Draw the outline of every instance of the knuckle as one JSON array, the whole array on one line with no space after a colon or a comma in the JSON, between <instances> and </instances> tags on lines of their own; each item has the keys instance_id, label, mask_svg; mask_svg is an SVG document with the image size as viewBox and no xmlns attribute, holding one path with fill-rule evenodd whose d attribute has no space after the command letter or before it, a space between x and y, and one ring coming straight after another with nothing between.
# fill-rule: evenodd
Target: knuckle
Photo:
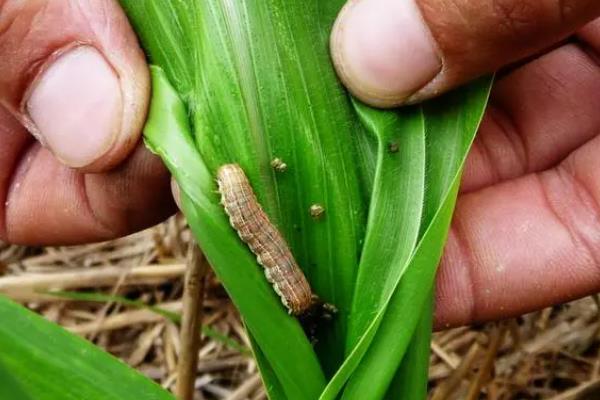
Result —
<instances>
[{"instance_id":1,"label":"knuckle","mask_svg":"<svg viewBox=\"0 0 600 400\"><path fill-rule=\"evenodd\" d=\"M580 18L582 14L586 14L582 11L590 8L588 0L550 0L546 1L532 0L492 0L492 8L499 23L499 27L509 34L515 36L520 36L547 29L552 26L561 26L565 24L569 25L574 21Z\"/></svg>"},{"instance_id":2,"label":"knuckle","mask_svg":"<svg viewBox=\"0 0 600 400\"><path fill-rule=\"evenodd\" d=\"M600 2L597 0L556 0L556 9L561 23L569 26L573 26L577 27L600 16Z\"/></svg>"},{"instance_id":3,"label":"knuckle","mask_svg":"<svg viewBox=\"0 0 600 400\"><path fill-rule=\"evenodd\" d=\"M521 1L509 0L493 0L492 5L501 29L507 34L511 36L519 37L526 33L530 32L532 26L539 24L540 10L539 1L533 0L525 0Z\"/></svg>"},{"instance_id":4,"label":"knuckle","mask_svg":"<svg viewBox=\"0 0 600 400\"><path fill-rule=\"evenodd\" d=\"M573 14L575 9L575 5L574 5L572 0L557 0L557 10L561 21L568 21Z\"/></svg>"}]
</instances>

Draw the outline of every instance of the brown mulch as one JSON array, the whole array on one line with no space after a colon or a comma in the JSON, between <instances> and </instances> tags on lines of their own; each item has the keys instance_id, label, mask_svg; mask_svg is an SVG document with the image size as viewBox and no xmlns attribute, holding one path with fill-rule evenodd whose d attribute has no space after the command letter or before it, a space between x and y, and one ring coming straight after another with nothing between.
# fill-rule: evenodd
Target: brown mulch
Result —
<instances>
[{"instance_id":1,"label":"brown mulch","mask_svg":"<svg viewBox=\"0 0 600 400\"><path fill-rule=\"evenodd\" d=\"M24 304L51 320L99 345L170 390L175 388L177 365L182 349L177 325L151 310L126 306L117 302L81 302L48 295L53 289L102 293L134 299L175 312L181 312L182 285L189 234L181 217L176 217L159 226L125 238L105 243L72 247L30 248L0 244L0 292ZM567 400L600 399L600 304L597 297L590 297L575 302L547 309L511 320L478 327L465 327L436 333L433 340L430 373L430 399L540 399ZM237 314L215 277L209 274L203 310L203 325L211 329L201 343L195 384L198 398L238 400L266 398L255 363L248 352L249 342Z\"/></svg>"}]
</instances>

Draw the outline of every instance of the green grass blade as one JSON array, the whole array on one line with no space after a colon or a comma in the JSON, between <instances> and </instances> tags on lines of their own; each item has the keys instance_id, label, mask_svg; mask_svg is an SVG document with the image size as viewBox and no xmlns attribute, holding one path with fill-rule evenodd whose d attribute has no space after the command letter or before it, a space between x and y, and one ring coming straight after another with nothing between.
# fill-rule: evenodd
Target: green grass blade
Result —
<instances>
[{"instance_id":1,"label":"green grass blade","mask_svg":"<svg viewBox=\"0 0 600 400\"><path fill-rule=\"evenodd\" d=\"M424 104L425 121L427 140L427 188L423 224L424 228L428 225L447 195L460 172L484 112L492 80L489 76L479 80L434 100Z\"/></svg>"},{"instance_id":2,"label":"green grass blade","mask_svg":"<svg viewBox=\"0 0 600 400\"><path fill-rule=\"evenodd\" d=\"M4 371L15 384L24 389L31 398L38 400L119 400L132 398L154 400L173 400L173 396L156 384L122 362L84 340L47 321L38 315L0 296L0 318L11 323L0 323L0 364ZM14 397L1 397L9 399Z\"/></svg>"}]
</instances>

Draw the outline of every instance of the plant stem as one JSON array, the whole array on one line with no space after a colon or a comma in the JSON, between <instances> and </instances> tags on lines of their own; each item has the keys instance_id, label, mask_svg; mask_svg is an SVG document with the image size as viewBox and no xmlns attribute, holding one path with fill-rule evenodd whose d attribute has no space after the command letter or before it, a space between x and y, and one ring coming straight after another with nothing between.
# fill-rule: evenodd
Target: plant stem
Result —
<instances>
[{"instance_id":1,"label":"plant stem","mask_svg":"<svg viewBox=\"0 0 600 400\"><path fill-rule=\"evenodd\" d=\"M80 271L72 271L9 276L0 278L0 293L16 301L23 303L33 301L37 302L56 299L53 295L46 292L50 290L68 290L114 286L121 279L121 286L146 285L157 285L171 280L180 278L185 273L185 264L156 264L154 265L137 266L125 271L122 267L114 266L96 268ZM107 298L107 302L112 300Z\"/></svg>"},{"instance_id":2,"label":"plant stem","mask_svg":"<svg viewBox=\"0 0 600 400\"><path fill-rule=\"evenodd\" d=\"M183 306L181 329L181 350L178 368L178 377L176 387L176 394L182 400L194 400L194 386L198 361L200 341L201 337L199 331L201 325L202 313L202 306L204 294L205 278L209 265L198 247L196 242L192 240L189 245L188 251L187 270L184 283Z\"/></svg>"},{"instance_id":3,"label":"plant stem","mask_svg":"<svg viewBox=\"0 0 600 400\"><path fill-rule=\"evenodd\" d=\"M507 331L507 325L504 323L500 323L494 327L490 336L490 342L484 358L483 364L480 368L475 378L470 385L468 393L466 397L467 400L475 400L479 398L481 390L484 385L489 379L491 375L495 359L499 349L503 343L505 335Z\"/></svg>"},{"instance_id":4,"label":"plant stem","mask_svg":"<svg viewBox=\"0 0 600 400\"><path fill-rule=\"evenodd\" d=\"M465 356L459 365L445 381L436 389L431 398L431 400L443 400L449 397L472 368L475 361L478 358L481 351L481 345L476 341L470 348Z\"/></svg>"}]
</instances>

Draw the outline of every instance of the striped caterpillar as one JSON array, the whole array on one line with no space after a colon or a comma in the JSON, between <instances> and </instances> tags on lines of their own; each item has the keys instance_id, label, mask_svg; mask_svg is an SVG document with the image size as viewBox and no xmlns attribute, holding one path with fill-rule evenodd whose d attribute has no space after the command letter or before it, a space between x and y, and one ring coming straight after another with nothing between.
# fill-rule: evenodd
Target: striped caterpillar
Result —
<instances>
[{"instance_id":1,"label":"striped caterpillar","mask_svg":"<svg viewBox=\"0 0 600 400\"><path fill-rule=\"evenodd\" d=\"M296 262L286 242L277 228L273 225L260 205L244 172L238 164L228 164L220 167L217 173L217 181L222 204L233 228L256 256L258 263L264 267L265 276L271 284L290 314L297 316L305 314L317 301L306 278Z\"/></svg>"}]
</instances>

